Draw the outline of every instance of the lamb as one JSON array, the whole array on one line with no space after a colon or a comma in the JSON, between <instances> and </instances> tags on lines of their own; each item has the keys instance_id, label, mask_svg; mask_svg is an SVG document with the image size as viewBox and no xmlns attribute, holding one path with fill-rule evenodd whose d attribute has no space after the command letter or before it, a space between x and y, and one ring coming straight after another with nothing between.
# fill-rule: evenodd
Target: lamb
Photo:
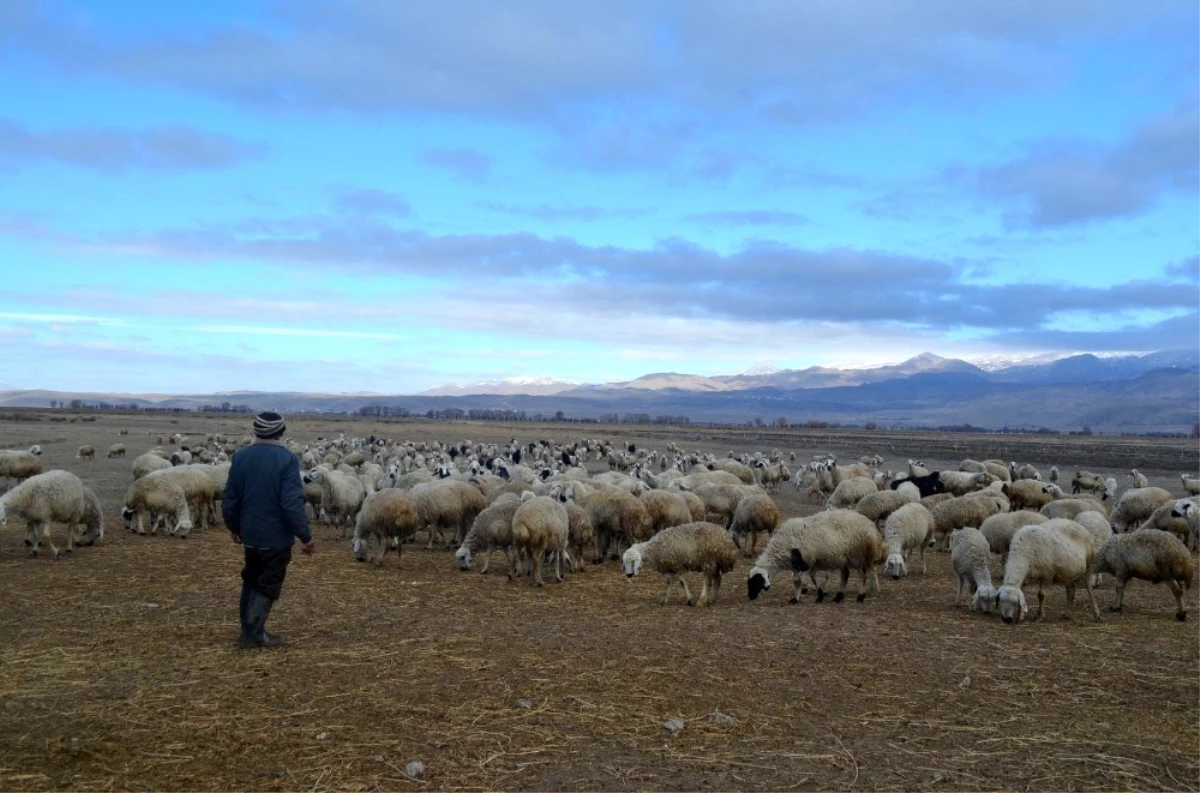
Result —
<instances>
[{"instance_id":1,"label":"lamb","mask_svg":"<svg viewBox=\"0 0 1200 793\"><path fill-rule=\"evenodd\" d=\"M1001 565L1006 561L1012 538L1018 530L1028 525L1037 525L1047 522L1049 518L1037 512L1026 510L1020 510L1011 512L998 514L987 517L979 528L988 543L992 553L998 554L1001 558Z\"/></svg>"},{"instance_id":2,"label":"lamb","mask_svg":"<svg viewBox=\"0 0 1200 793\"><path fill-rule=\"evenodd\" d=\"M140 478L154 471L166 469L171 467L171 463L162 457L152 452L148 452L135 458L132 467L133 476L135 480Z\"/></svg>"},{"instance_id":3,"label":"lamb","mask_svg":"<svg viewBox=\"0 0 1200 793\"><path fill-rule=\"evenodd\" d=\"M910 503L901 506L887 517L883 532L883 536L887 546L886 571L895 580L907 575L906 560L915 548L919 552L923 576L927 571L925 551L934 531L934 519L929 510L919 503Z\"/></svg>"},{"instance_id":4,"label":"lamb","mask_svg":"<svg viewBox=\"0 0 1200 793\"><path fill-rule=\"evenodd\" d=\"M1043 524L1023 527L1013 538L1004 572L1004 580L995 598L1005 624L1015 624L1023 620L1028 612L1022 586L1028 582L1038 584L1038 608L1032 620L1040 619L1044 614L1044 589L1046 585L1061 584L1065 586L1068 603L1074 603L1075 589L1080 583L1084 584L1095 620L1101 620L1094 596L1090 574L1096 553L1092 537L1086 528L1069 519L1053 519Z\"/></svg>"},{"instance_id":5,"label":"lamb","mask_svg":"<svg viewBox=\"0 0 1200 793\"><path fill-rule=\"evenodd\" d=\"M1193 496L1200 495L1200 480L1188 473L1182 473L1180 476L1185 493Z\"/></svg>"},{"instance_id":6,"label":"lamb","mask_svg":"<svg viewBox=\"0 0 1200 793\"><path fill-rule=\"evenodd\" d=\"M868 594L873 595L878 591L876 567L887 549L870 519L850 510L829 510L804 518L795 518L785 521L774 534L751 570L748 580L748 594L752 601L763 591L769 590L771 577L784 569L791 569L794 591L789 603L798 603L801 593L802 574L820 570L839 570L841 575L839 589L833 600L838 603L844 600L846 586L851 570L859 570L862 576L862 585L856 601L862 602ZM826 593L818 586L816 602L823 602Z\"/></svg>"},{"instance_id":7,"label":"lamb","mask_svg":"<svg viewBox=\"0 0 1200 793\"><path fill-rule=\"evenodd\" d=\"M988 517L1008 511L1008 502L1002 496L979 493L951 498L936 505L931 511L935 521L934 540L939 544L953 530L968 526L979 528Z\"/></svg>"},{"instance_id":8,"label":"lamb","mask_svg":"<svg viewBox=\"0 0 1200 793\"><path fill-rule=\"evenodd\" d=\"M722 577L732 571L738 556L738 550L724 528L716 524L705 522L692 522L664 530L647 541L636 543L626 550L622 558L623 570L628 578L633 578L644 565L666 576L668 584L664 604L669 603L677 579L682 583L687 604L705 606L714 604L718 597ZM685 572L699 572L703 574L703 585L698 600L693 600L687 581L681 576Z\"/></svg>"},{"instance_id":9,"label":"lamb","mask_svg":"<svg viewBox=\"0 0 1200 793\"><path fill-rule=\"evenodd\" d=\"M175 531L181 531L185 537L192 527L192 519L186 495L182 487L170 480L159 476L145 476L134 481L126 491L122 515L127 529L134 530L135 523L137 534L146 535L145 520L146 515L153 513L155 518L151 525L150 534L156 533L159 523L169 519Z\"/></svg>"},{"instance_id":10,"label":"lamb","mask_svg":"<svg viewBox=\"0 0 1200 793\"><path fill-rule=\"evenodd\" d=\"M946 491L958 496L962 496L975 491L981 490L998 479L986 471L981 472L941 471L941 479Z\"/></svg>"},{"instance_id":11,"label":"lamb","mask_svg":"<svg viewBox=\"0 0 1200 793\"><path fill-rule=\"evenodd\" d=\"M546 496L536 496L531 491L525 495L514 514L512 527L513 551L510 561L509 580L515 580L522 555L527 555L532 562L533 584L539 587L545 586L542 576L543 559L547 553L554 553L556 560L555 577L560 583L563 579L563 558L567 549L569 533L569 518L564 504L557 500Z\"/></svg>"},{"instance_id":12,"label":"lamb","mask_svg":"<svg viewBox=\"0 0 1200 793\"><path fill-rule=\"evenodd\" d=\"M512 519L521 502L520 497L514 493L505 493L500 495L486 508L477 515L455 555L460 570L466 571L471 569L473 555L482 550L487 551L481 573L487 574L493 552L499 547L508 557L512 544Z\"/></svg>"},{"instance_id":13,"label":"lamb","mask_svg":"<svg viewBox=\"0 0 1200 793\"><path fill-rule=\"evenodd\" d=\"M1120 532L1129 532L1148 519L1158 507L1174 500L1168 490L1156 487L1132 488L1124 492L1113 508L1109 517L1115 531Z\"/></svg>"},{"instance_id":14,"label":"lamb","mask_svg":"<svg viewBox=\"0 0 1200 793\"><path fill-rule=\"evenodd\" d=\"M75 474L59 469L28 477L0 497L0 524L5 524L10 515L21 518L31 526L33 538L31 555L38 556L40 540L45 540L56 560L63 554L54 544L50 534L50 527L53 522L65 523L67 530L67 552L73 551L76 526L84 523L89 506L83 483Z\"/></svg>"},{"instance_id":15,"label":"lamb","mask_svg":"<svg viewBox=\"0 0 1200 793\"><path fill-rule=\"evenodd\" d=\"M1016 510L1032 509L1036 511L1052 501L1053 497L1039 481L1031 479L1020 479L1016 481L1002 485L1001 491L1010 501L1011 509Z\"/></svg>"},{"instance_id":16,"label":"lamb","mask_svg":"<svg viewBox=\"0 0 1200 793\"><path fill-rule=\"evenodd\" d=\"M991 576L989 543L980 530L972 527L965 527L954 532L951 538L951 559L958 583L955 606L961 605L964 593L972 595L969 607L970 611L980 610L985 614L990 614L992 600L996 595Z\"/></svg>"},{"instance_id":17,"label":"lamb","mask_svg":"<svg viewBox=\"0 0 1200 793\"><path fill-rule=\"evenodd\" d=\"M354 556L358 561L381 564L390 546L395 547L397 554L401 556L401 544L414 535L418 527L418 517L416 509L408 493L402 490L386 489L366 496L356 518L352 547Z\"/></svg>"},{"instance_id":18,"label":"lamb","mask_svg":"<svg viewBox=\"0 0 1200 793\"><path fill-rule=\"evenodd\" d=\"M313 483L322 489L321 508L330 521L341 527L341 535L345 537L350 526L354 524L358 513L367 494L365 485L354 476L318 467L302 474L302 480L306 483Z\"/></svg>"},{"instance_id":19,"label":"lamb","mask_svg":"<svg viewBox=\"0 0 1200 793\"><path fill-rule=\"evenodd\" d=\"M752 556L757 543L758 533L765 532L768 536L768 541L780 523L780 514L777 506L771 496L764 494L752 494L742 498L739 502L728 531L737 545L741 546L748 535L749 541L746 551L746 556Z\"/></svg>"},{"instance_id":20,"label":"lamb","mask_svg":"<svg viewBox=\"0 0 1200 793\"><path fill-rule=\"evenodd\" d=\"M846 508L853 509L862 498L878 491L878 487L870 477L850 477L840 481L827 501L825 506L826 510L844 509Z\"/></svg>"},{"instance_id":21,"label":"lamb","mask_svg":"<svg viewBox=\"0 0 1200 793\"><path fill-rule=\"evenodd\" d=\"M107 458L110 459L119 458L123 459L126 454L126 446L122 443L117 443L110 446L107 453Z\"/></svg>"},{"instance_id":22,"label":"lamb","mask_svg":"<svg viewBox=\"0 0 1200 793\"><path fill-rule=\"evenodd\" d=\"M1144 488L1149 487L1149 482L1146 476L1136 469L1131 469L1130 474L1133 483L1132 488Z\"/></svg>"},{"instance_id":23,"label":"lamb","mask_svg":"<svg viewBox=\"0 0 1200 793\"><path fill-rule=\"evenodd\" d=\"M1125 587L1130 579L1138 578L1155 584L1166 581L1177 602L1176 619L1185 622L1187 615L1182 592L1190 588L1195 572L1192 558L1184 544L1170 533L1156 529L1141 529L1132 533L1114 535L1098 550L1092 570L1096 573L1111 573L1115 578L1116 602L1110 609L1115 612L1122 610Z\"/></svg>"},{"instance_id":24,"label":"lamb","mask_svg":"<svg viewBox=\"0 0 1200 793\"><path fill-rule=\"evenodd\" d=\"M878 527L882 527L884 521L899 508L907 504L917 502L919 498L917 488L899 488L895 490L888 489L866 495L855 505L854 509L872 521Z\"/></svg>"},{"instance_id":25,"label":"lamb","mask_svg":"<svg viewBox=\"0 0 1200 793\"><path fill-rule=\"evenodd\" d=\"M0 450L0 478L13 478L19 484L31 477L41 474L44 470L39 458L42 452L40 445L35 444L27 450Z\"/></svg>"},{"instance_id":26,"label":"lamb","mask_svg":"<svg viewBox=\"0 0 1200 793\"><path fill-rule=\"evenodd\" d=\"M95 446L88 444L86 445L81 445L77 451L76 458L83 460L94 461L95 457Z\"/></svg>"},{"instance_id":27,"label":"lamb","mask_svg":"<svg viewBox=\"0 0 1200 793\"><path fill-rule=\"evenodd\" d=\"M911 476L893 481L889 486L892 489L898 489L900 485L906 482L910 482L917 487L922 498L946 492L945 484L941 481L940 472L935 471L923 476Z\"/></svg>"}]
</instances>

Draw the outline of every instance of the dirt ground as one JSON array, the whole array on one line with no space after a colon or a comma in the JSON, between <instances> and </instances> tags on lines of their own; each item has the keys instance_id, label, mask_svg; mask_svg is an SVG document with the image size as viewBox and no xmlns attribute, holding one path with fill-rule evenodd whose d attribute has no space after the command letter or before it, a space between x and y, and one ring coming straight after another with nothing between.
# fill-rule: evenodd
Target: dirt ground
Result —
<instances>
[{"instance_id":1,"label":"dirt ground","mask_svg":"<svg viewBox=\"0 0 1200 793\"><path fill-rule=\"evenodd\" d=\"M1013 627L953 606L955 586L947 554L930 554L928 575L881 581L881 595L865 602L788 604L780 585L753 603L746 598L747 561L739 564L710 610L660 604L666 583L652 572L627 581L612 562L539 589L494 574L459 573L449 551L410 546L378 567L357 564L334 528L317 527L318 554L294 561L271 625L290 641L279 651L240 651L236 645L240 551L222 530L196 531L188 539L131 536L120 528L119 509L133 457L170 432L245 432L249 422L190 416L105 416L94 422L55 422L0 420L0 448L43 445L45 467L73 470L98 491L106 509L106 541L59 561L29 557L17 522L0 529L0 790L1200 790L1200 650L1196 586L1188 594L1189 622L1174 621L1174 602L1165 587L1133 582L1122 614L1108 614L1111 584L1097 590L1105 622L1092 622L1083 595L1069 608L1060 587L1047 593L1047 619ZM1180 495L1179 472L1198 470L1195 440L648 428L412 422L385 423L296 420L289 433L302 440L339 433L448 441L603 437L662 449L668 441L703 451L833 452L844 460L879 451L891 469L918 455L933 467L955 467L963 457L1015 459L1070 474L1077 466L1115 476L1127 488L1131 466ZM793 489L776 496L785 517L817 509ZM81 442L97 445L96 462L73 459ZM126 460L103 459L110 442L129 446ZM414 759L425 767L418 780L403 773ZM663 724L675 718L684 726L672 734Z\"/></svg>"}]
</instances>

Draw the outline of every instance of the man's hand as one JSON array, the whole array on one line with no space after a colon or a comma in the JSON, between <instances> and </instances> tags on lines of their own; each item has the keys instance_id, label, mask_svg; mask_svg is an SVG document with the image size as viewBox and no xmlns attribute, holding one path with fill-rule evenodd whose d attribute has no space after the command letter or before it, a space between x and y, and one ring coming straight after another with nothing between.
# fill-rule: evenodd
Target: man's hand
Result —
<instances>
[{"instance_id":1,"label":"man's hand","mask_svg":"<svg viewBox=\"0 0 1200 793\"><path fill-rule=\"evenodd\" d=\"M306 543L302 543L301 552L305 555L313 555L316 550L316 543L315 539L311 539Z\"/></svg>"},{"instance_id":2,"label":"man's hand","mask_svg":"<svg viewBox=\"0 0 1200 793\"><path fill-rule=\"evenodd\" d=\"M231 539L234 544L240 545L242 544L242 540L239 533L230 532Z\"/></svg>"}]
</instances>

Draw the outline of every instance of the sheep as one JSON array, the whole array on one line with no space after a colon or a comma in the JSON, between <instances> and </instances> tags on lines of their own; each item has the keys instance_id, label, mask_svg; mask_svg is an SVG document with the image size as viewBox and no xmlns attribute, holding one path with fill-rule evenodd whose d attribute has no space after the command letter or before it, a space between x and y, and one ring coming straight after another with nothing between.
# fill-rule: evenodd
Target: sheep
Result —
<instances>
[{"instance_id":1,"label":"sheep","mask_svg":"<svg viewBox=\"0 0 1200 793\"><path fill-rule=\"evenodd\" d=\"M481 490L470 482L449 479L420 484L412 488L409 492L416 508L421 523L429 532L428 548L433 548L434 532L445 543L443 529L454 529L453 542L460 546L474 519L488 506Z\"/></svg>"},{"instance_id":2,"label":"sheep","mask_svg":"<svg viewBox=\"0 0 1200 793\"><path fill-rule=\"evenodd\" d=\"M166 478L145 476L135 480L126 491L122 513L126 528L132 531L136 525L137 534L146 535L145 520L146 515L152 513L156 516L151 526L150 533L155 534L161 521L168 519L174 524L174 530L183 532L184 537L192 527L192 520L186 494L181 486Z\"/></svg>"},{"instance_id":3,"label":"sheep","mask_svg":"<svg viewBox=\"0 0 1200 793\"><path fill-rule=\"evenodd\" d=\"M1109 609L1115 613L1122 610L1125 587L1130 579L1138 578L1155 584L1166 581L1177 602L1176 619L1185 622L1187 615L1183 597L1183 589L1190 589L1195 570L1192 558L1184 544L1171 533L1155 529L1143 529L1127 534L1115 534L1097 552L1092 570L1096 573L1111 573L1115 578L1116 603Z\"/></svg>"},{"instance_id":4,"label":"sheep","mask_svg":"<svg viewBox=\"0 0 1200 793\"><path fill-rule=\"evenodd\" d=\"M74 551L75 527L84 523L89 504L82 481L75 474L60 470L53 470L28 477L0 497L0 524L5 524L10 515L21 518L29 524L32 531L32 556L38 555L40 541L44 539L57 560L63 553L54 545L50 532L52 522L65 523L67 530L67 552Z\"/></svg>"},{"instance_id":5,"label":"sheep","mask_svg":"<svg viewBox=\"0 0 1200 793\"><path fill-rule=\"evenodd\" d=\"M872 521L877 527L881 527L890 514L906 504L913 503L919 501L917 488L899 488L895 490L888 489L866 495L855 505L854 509Z\"/></svg>"},{"instance_id":6,"label":"sheep","mask_svg":"<svg viewBox=\"0 0 1200 793\"><path fill-rule=\"evenodd\" d=\"M1136 469L1131 469L1130 474L1133 488L1144 488L1149 487L1149 482L1146 476Z\"/></svg>"},{"instance_id":7,"label":"sheep","mask_svg":"<svg viewBox=\"0 0 1200 793\"><path fill-rule=\"evenodd\" d=\"M1148 519L1139 526L1137 530L1152 529L1167 531L1174 534L1191 547L1189 515L1196 508L1196 504L1188 499L1173 499L1155 509Z\"/></svg>"},{"instance_id":8,"label":"sheep","mask_svg":"<svg viewBox=\"0 0 1200 793\"><path fill-rule=\"evenodd\" d=\"M1074 603L1075 588L1082 582L1085 587L1095 621L1101 621L1092 586L1091 572L1096 552L1091 534L1084 527L1069 519L1053 519L1043 524L1023 527L1013 538L1004 571L1003 583L996 596L996 602L1005 624L1020 623L1028 612L1022 587L1026 582L1038 584L1038 608L1032 620L1040 619L1044 614L1044 589L1046 585L1061 584L1065 586L1068 603Z\"/></svg>"},{"instance_id":9,"label":"sheep","mask_svg":"<svg viewBox=\"0 0 1200 793\"><path fill-rule=\"evenodd\" d=\"M1200 549L1200 506L1193 497L1189 499L1180 499L1173 505L1172 517L1182 518L1186 521L1187 529L1187 547L1193 552Z\"/></svg>"},{"instance_id":10,"label":"sheep","mask_svg":"<svg viewBox=\"0 0 1200 793\"><path fill-rule=\"evenodd\" d=\"M521 502L519 496L514 493L503 493L476 516L455 555L460 570L466 571L471 569L473 555L482 550L487 551L481 573L486 574L489 568L492 555L497 548L501 549L507 557L511 552L512 538L512 518Z\"/></svg>"},{"instance_id":11,"label":"sheep","mask_svg":"<svg viewBox=\"0 0 1200 793\"><path fill-rule=\"evenodd\" d=\"M203 529L208 526L220 493L213 478L203 470L206 466L183 465L149 473L146 477L158 477L165 478L182 488L188 503L193 520ZM191 525L185 528L177 526L173 532L185 538L190 531Z\"/></svg>"},{"instance_id":12,"label":"sheep","mask_svg":"<svg viewBox=\"0 0 1200 793\"><path fill-rule=\"evenodd\" d=\"M667 576L667 591L663 603L669 603L677 579L682 583L687 605L709 606L715 603L718 597L722 577L732 571L738 556L738 550L724 528L716 524L705 522L693 522L666 529L647 541L636 543L624 552L622 559L623 570L628 578L635 576L644 565ZM703 574L703 587L698 599L693 600L687 581L681 576L685 572L699 572Z\"/></svg>"},{"instance_id":13,"label":"sheep","mask_svg":"<svg viewBox=\"0 0 1200 793\"><path fill-rule=\"evenodd\" d=\"M768 491L780 489L784 483L790 481L791 477L791 472L788 467L781 462L772 465L757 469L759 473L760 483L764 489Z\"/></svg>"},{"instance_id":14,"label":"sheep","mask_svg":"<svg viewBox=\"0 0 1200 793\"><path fill-rule=\"evenodd\" d=\"M719 470L734 474L743 484L756 484L757 481L754 469L736 460L730 459L718 459L708 465L710 470Z\"/></svg>"},{"instance_id":15,"label":"sheep","mask_svg":"<svg viewBox=\"0 0 1200 793\"><path fill-rule=\"evenodd\" d=\"M107 453L107 459L124 458L126 454L126 446L122 443L117 443L110 446Z\"/></svg>"},{"instance_id":16,"label":"sheep","mask_svg":"<svg viewBox=\"0 0 1200 793\"><path fill-rule=\"evenodd\" d=\"M82 522L82 530L74 543L79 546L90 546L102 540L104 535L103 514L101 502L96 493L91 488L84 486L85 507Z\"/></svg>"},{"instance_id":17,"label":"sheep","mask_svg":"<svg viewBox=\"0 0 1200 793\"><path fill-rule=\"evenodd\" d=\"M162 457L152 452L148 452L135 458L131 466L133 474L135 480L140 478L154 471L170 468L172 463Z\"/></svg>"},{"instance_id":18,"label":"sheep","mask_svg":"<svg viewBox=\"0 0 1200 793\"><path fill-rule=\"evenodd\" d=\"M1104 478L1099 475L1086 471L1076 471L1071 481L1072 490L1072 494L1076 494L1082 491L1103 494L1102 498L1107 498L1110 494L1108 492L1108 485Z\"/></svg>"},{"instance_id":19,"label":"sheep","mask_svg":"<svg viewBox=\"0 0 1200 793\"><path fill-rule=\"evenodd\" d=\"M666 528L691 522L693 518L688 503L683 497L681 491L661 490L647 490L638 497L645 507L649 520L649 531L650 537Z\"/></svg>"},{"instance_id":20,"label":"sheep","mask_svg":"<svg viewBox=\"0 0 1200 793\"><path fill-rule=\"evenodd\" d=\"M870 477L849 477L838 483L825 505L825 510L831 510L848 508L853 509L862 498L872 493L878 492L878 487Z\"/></svg>"},{"instance_id":21,"label":"sheep","mask_svg":"<svg viewBox=\"0 0 1200 793\"><path fill-rule=\"evenodd\" d=\"M989 543L980 530L972 527L965 527L954 532L951 538L951 562L956 575L958 585L955 602L955 607L961 605L964 594L970 594L972 598L969 605L969 611L981 611L985 614L990 614L992 600L996 594L992 581L990 567L990 552Z\"/></svg>"},{"instance_id":22,"label":"sheep","mask_svg":"<svg viewBox=\"0 0 1200 793\"><path fill-rule=\"evenodd\" d=\"M951 498L936 505L931 511L935 521L934 534L935 544L941 544L943 539L948 539L947 535L954 530L968 526L979 528L987 518L993 515L1008 511L1008 502L1000 496L982 493Z\"/></svg>"},{"instance_id":23,"label":"sheep","mask_svg":"<svg viewBox=\"0 0 1200 793\"><path fill-rule=\"evenodd\" d=\"M946 492L945 486L941 479L940 472L935 471L922 476L911 476L893 481L889 486L892 489L898 489L904 482L909 482L917 487L922 498Z\"/></svg>"},{"instance_id":24,"label":"sheep","mask_svg":"<svg viewBox=\"0 0 1200 793\"><path fill-rule=\"evenodd\" d=\"M568 515L568 550L571 560L570 571L582 573L585 567L583 559L587 548L594 545L595 539L594 527L588 514L583 508L572 502L565 502Z\"/></svg>"},{"instance_id":25,"label":"sheep","mask_svg":"<svg viewBox=\"0 0 1200 793\"><path fill-rule=\"evenodd\" d=\"M888 516L884 525L883 536L887 546L886 571L895 580L907 575L906 559L914 549L918 550L922 567L922 576L927 572L925 550L932 536L934 527L934 519L929 510L919 503L909 503L901 506Z\"/></svg>"},{"instance_id":26,"label":"sheep","mask_svg":"<svg viewBox=\"0 0 1200 793\"><path fill-rule=\"evenodd\" d=\"M415 533L418 527L418 515L409 494L403 490L385 489L366 496L356 518L352 544L353 555L357 561L381 564L390 546L395 547L397 554L401 556L401 544Z\"/></svg>"},{"instance_id":27,"label":"sheep","mask_svg":"<svg viewBox=\"0 0 1200 793\"><path fill-rule=\"evenodd\" d=\"M321 490L321 508L331 523L341 526L341 536L346 537L348 528L354 524L358 513L367 494L365 485L355 477L338 471L318 468L302 473L302 482L316 484Z\"/></svg>"},{"instance_id":28,"label":"sheep","mask_svg":"<svg viewBox=\"0 0 1200 793\"><path fill-rule=\"evenodd\" d=\"M1031 479L1019 479L1010 483L1005 483L1000 490L1010 501L1011 509L1016 510L1032 509L1036 511L1052 501L1053 497L1045 488L1041 482Z\"/></svg>"},{"instance_id":29,"label":"sheep","mask_svg":"<svg viewBox=\"0 0 1200 793\"><path fill-rule=\"evenodd\" d=\"M81 460L94 461L95 459L95 449L94 445L88 444L79 446L77 451L76 458Z\"/></svg>"},{"instance_id":30,"label":"sheep","mask_svg":"<svg viewBox=\"0 0 1200 793\"><path fill-rule=\"evenodd\" d=\"M820 570L839 570L841 575L839 589L833 600L838 603L844 600L846 584L852 569L860 571L863 582L856 600L861 603L868 594L873 595L879 591L875 567L886 550L877 530L869 519L851 510L829 510L804 518L795 518L785 521L770 539L751 570L748 579L748 596L753 601L763 590L769 590L771 577L784 569L791 569L794 591L789 603L798 603L801 593L802 574ZM818 586L816 601L823 602L826 592Z\"/></svg>"},{"instance_id":31,"label":"sheep","mask_svg":"<svg viewBox=\"0 0 1200 793\"><path fill-rule=\"evenodd\" d=\"M962 496L972 492L981 490L998 479L987 471L970 473L958 471L940 471L941 479L946 491L958 496Z\"/></svg>"},{"instance_id":32,"label":"sheep","mask_svg":"<svg viewBox=\"0 0 1200 793\"><path fill-rule=\"evenodd\" d=\"M1041 481L1041 473L1036 467L1031 464L1027 463L1018 466L1014 460L1009 463L1010 481L1015 483L1024 480L1028 480Z\"/></svg>"},{"instance_id":33,"label":"sheep","mask_svg":"<svg viewBox=\"0 0 1200 793\"><path fill-rule=\"evenodd\" d=\"M1044 506L1039 510L1040 514L1052 519L1059 518L1065 518L1072 519L1078 514L1085 511L1097 511L1107 515L1108 511L1101 501L1089 498L1064 498L1052 501Z\"/></svg>"},{"instance_id":34,"label":"sheep","mask_svg":"<svg viewBox=\"0 0 1200 793\"><path fill-rule=\"evenodd\" d=\"M1001 558L1001 565L1006 561L1012 538L1019 529L1027 525L1036 525L1047 522L1049 518L1037 512L1026 510L1019 510L1011 512L995 514L985 519L979 528L988 543L992 553L998 554Z\"/></svg>"},{"instance_id":35,"label":"sheep","mask_svg":"<svg viewBox=\"0 0 1200 793\"><path fill-rule=\"evenodd\" d=\"M1200 495L1200 480L1188 473L1182 473L1180 476L1185 493L1193 496Z\"/></svg>"},{"instance_id":36,"label":"sheep","mask_svg":"<svg viewBox=\"0 0 1200 793\"><path fill-rule=\"evenodd\" d=\"M581 482L555 483L548 495L562 502L571 500L584 509L591 521L594 530L596 555L592 563L599 564L615 545L618 550L623 541L626 546L649 538L650 517L644 505L639 499L624 491L591 491ZM619 558L614 550L612 558Z\"/></svg>"},{"instance_id":37,"label":"sheep","mask_svg":"<svg viewBox=\"0 0 1200 793\"><path fill-rule=\"evenodd\" d=\"M13 478L19 484L31 477L41 474L44 470L39 458L42 452L40 445L35 444L27 450L0 450L0 478Z\"/></svg>"},{"instance_id":38,"label":"sheep","mask_svg":"<svg viewBox=\"0 0 1200 793\"><path fill-rule=\"evenodd\" d=\"M564 503L547 496L537 496L528 491L514 514L512 529L513 553L510 559L509 580L517 579L518 565L523 555L527 555L532 562L533 584L539 587L543 587L542 570L544 556L548 553L554 553L556 559L555 580L561 582L563 578L563 557L567 549L569 533L569 518Z\"/></svg>"},{"instance_id":39,"label":"sheep","mask_svg":"<svg viewBox=\"0 0 1200 793\"><path fill-rule=\"evenodd\" d=\"M739 501L749 495L765 493L762 489L756 486L751 486L715 484L709 483L696 488L694 492L704 503L706 510L706 517L710 514L720 516L727 529L731 526Z\"/></svg>"},{"instance_id":40,"label":"sheep","mask_svg":"<svg viewBox=\"0 0 1200 793\"><path fill-rule=\"evenodd\" d=\"M764 494L751 494L742 498L739 502L729 527L729 532L736 544L740 546L748 535L749 541L746 550L746 556L753 556L759 532L765 532L768 536L768 541L780 523L780 514L777 506L771 496Z\"/></svg>"},{"instance_id":41,"label":"sheep","mask_svg":"<svg viewBox=\"0 0 1200 793\"><path fill-rule=\"evenodd\" d=\"M1115 531L1120 532L1131 531L1150 517L1158 507L1174 500L1168 490L1156 487L1132 488L1124 492L1113 508L1109 517Z\"/></svg>"},{"instance_id":42,"label":"sheep","mask_svg":"<svg viewBox=\"0 0 1200 793\"><path fill-rule=\"evenodd\" d=\"M1059 476L1059 472L1057 466L1052 465L1048 475L1048 479L1050 483L1057 483Z\"/></svg>"}]
</instances>

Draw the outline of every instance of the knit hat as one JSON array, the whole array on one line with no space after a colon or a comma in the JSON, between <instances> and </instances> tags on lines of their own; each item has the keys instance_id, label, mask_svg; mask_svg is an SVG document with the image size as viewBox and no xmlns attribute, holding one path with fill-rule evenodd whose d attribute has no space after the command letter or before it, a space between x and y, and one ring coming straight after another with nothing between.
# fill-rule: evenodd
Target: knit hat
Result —
<instances>
[{"instance_id":1,"label":"knit hat","mask_svg":"<svg viewBox=\"0 0 1200 793\"><path fill-rule=\"evenodd\" d=\"M286 429L283 417L277 413L270 411L265 411L257 415L253 424L253 429L254 433L257 438L269 438L282 433Z\"/></svg>"}]
</instances>

